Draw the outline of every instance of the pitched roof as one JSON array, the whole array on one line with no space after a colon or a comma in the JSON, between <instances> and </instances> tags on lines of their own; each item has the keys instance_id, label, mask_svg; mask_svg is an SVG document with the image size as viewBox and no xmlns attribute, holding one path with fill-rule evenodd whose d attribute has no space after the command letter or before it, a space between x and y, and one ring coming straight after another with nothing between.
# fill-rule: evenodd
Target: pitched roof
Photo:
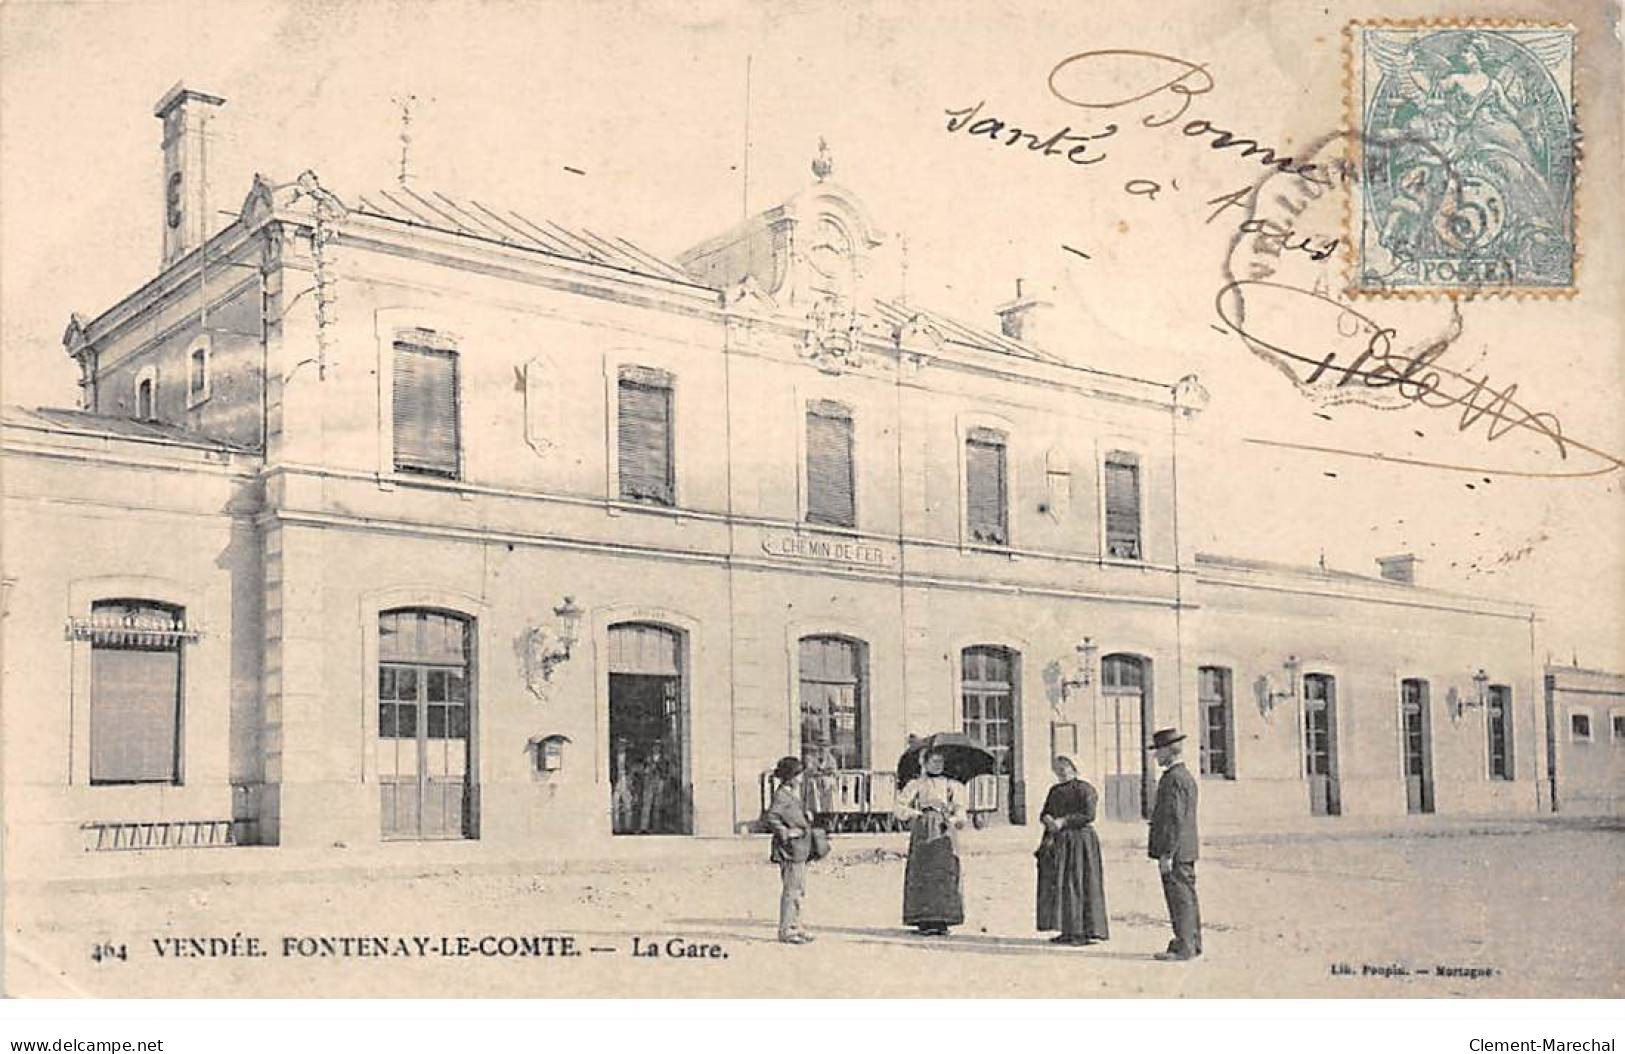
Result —
<instances>
[{"instance_id":1,"label":"pitched roof","mask_svg":"<svg viewBox=\"0 0 1625 1054\"><path fill-rule=\"evenodd\" d=\"M936 328L947 343L1043 362L1062 363L1062 359L1029 345L994 332L965 324L940 313L916 305L876 299L875 304L877 313L889 324L898 325L918 319Z\"/></svg>"},{"instance_id":2,"label":"pitched roof","mask_svg":"<svg viewBox=\"0 0 1625 1054\"><path fill-rule=\"evenodd\" d=\"M533 251L603 265L651 277L696 285L695 280L679 267L622 237L600 235L585 228L569 228L545 218L537 221L513 209L492 208L473 198L454 198L439 191L401 185L355 196L351 210L411 226L467 236Z\"/></svg>"},{"instance_id":3,"label":"pitched roof","mask_svg":"<svg viewBox=\"0 0 1625 1054\"><path fill-rule=\"evenodd\" d=\"M48 407L29 408L15 405L0 406L0 417L6 425L43 431L64 432L141 441L168 443L227 452L256 453L253 448L224 441L187 430L177 425L77 410Z\"/></svg>"}]
</instances>

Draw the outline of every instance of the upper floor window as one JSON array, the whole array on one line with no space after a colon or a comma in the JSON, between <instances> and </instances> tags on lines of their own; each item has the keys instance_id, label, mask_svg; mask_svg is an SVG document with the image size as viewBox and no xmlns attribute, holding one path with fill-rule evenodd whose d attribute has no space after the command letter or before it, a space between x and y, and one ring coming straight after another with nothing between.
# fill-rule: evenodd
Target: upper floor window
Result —
<instances>
[{"instance_id":1,"label":"upper floor window","mask_svg":"<svg viewBox=\"0 0 1625 1054\"><path fill-rule=\"evenodd\" d=\"M636 366L621 367L619 378L617 431L620 497L624 500L641 501L670 506L675 504L675 485L673 443L673 392L671 376L665 372Z\"/></svg>"},{"instance_id":2,"label":"upper floor window","mask_svg":"<svg viewBox=\"0 0 1625 1054\"><path fill-rule=\"evenodd\" d=\"M456 478L460 475L459 367L457 352L428 346L421 342L398 340L394 343L393 368L393 426L394 464L396 471Z\"/></svg>"},{"instance_id":3,"label":"upper floor window","mask_svg":"<svg viewBox=\"0 0 1625 1054\"><path fill-rule=\"evenodd\" d=\"M1612 731L1612 738L1615 743L1625 741L1625 713L1615 713L1611 715Z\"/></svg>"},{"instance_id":4,"label":"upper floor window","mask_svg":"<svg viewBox=\"0 0 1625 1054\"><path fill-rule=\"evenodd\" d=\"M807 521L851 528L855 526L853 427L851 410L837 403L820 401L810 404L806 412L807 476Z\"/></svg>"},{"instance_id":5,"label":"upper floor window","mask_svg":"<svg viewBox=\"0 0 1625 1054\"><path fill-rule=\"evenodd\" d=\"M1106 555L1113 558L1137 560L1142 558L1140 465L1137 457L1131 453L1113 452L1106 457L1103 471L1106 542Z\"/></svg>"},{"instance_id":6,"label":"upper floor window","mask_svg":"<svg viewBox=\"0 0 1625 1054\"><path fill-rule=\"evenodd\" d=\"M1235 779L1234 740L1234 725L1230 670L1222 667L1204 666L1199 668L1198 701L1201 733L1200 748L1200 770L1202 775Z\"/></svg>"},{"instance_id":7,"label":"upper floor window","mask_svg":"<svg viewBox=\"0 0 1625 1054\"><path fill-rule=\"evenodd\" d=\"M138 381L136 392L136 418L143 420L153 420L156 416L156 379L151 376L145 376Z\"/></svg>"},{"instance_id":8,"label":"upper floor window","mask_svg":"<svg viewBox=\"0 0 1625 1054\"><path fill-rule=\"evenodd\" d=\"M210 392L210 348L207 338L202 338L192 347L188 357L188 407L195 407L209 398Z\"/></svg>"},{"instance_id":9,"label":"upper floor window","mask_svg":"<svg viewBox=\"0 0 1625 1054\"><path fill-rule=\"evenodd\" d=\"M1571 740L1588 742L1592 740L1592 719L1590 713L1585 711L1575 711L1570 713L1570 720Z\"/></svg>"},{"instance_id":10,"label":"upper floor window","mask_svg":"<svg viewBox=\"0 0 1625 1054\"><path fill-rule=\"evenodd\" d=\"M1512 704L1511 688L1503 685L1491 685L1489 689L1487 709L1489 768L1489 777L1510 780L1514 778L1512 747Z\"/></svg>"},{"instance_id":11,"label":"upper floor window","mask_svg":"<svg viewBox=\"0 0 1625 1054\"><path fill-rule=\"evenodd\" d=\"M986 428L973 428L965 440L967 534L972 542L996 545L1008 545L1007 477L1006 439L1003 434Z\"/></svg>"},{"instance_id":12,"label":"upper floor window","mask_svg":"<svg viewBox=\"0 0 1625 1054\"><path fill-rule=\"evenodd\" d=\"M180 783L182 643L186 637L183 608L148 600L112 599L94 602L90 620L80 628L91 643L89 775L91 784L152 783Z\"/></svg>"}]
</instances>

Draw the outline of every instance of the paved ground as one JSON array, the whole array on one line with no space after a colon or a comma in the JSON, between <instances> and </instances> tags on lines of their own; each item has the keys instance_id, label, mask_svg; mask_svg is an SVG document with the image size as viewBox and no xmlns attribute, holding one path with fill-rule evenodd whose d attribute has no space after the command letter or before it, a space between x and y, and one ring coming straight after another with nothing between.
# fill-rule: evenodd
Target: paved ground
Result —
<instances>
[{"instance_id":1,"label":"paved ground","mask_svg":"<svg viewBox=\"0 0 1625 1054\"><path fill-rule=\"evenodd\" d=\"M1544 825L1477 834L1469 828L1411 829L1402 836L1215 838L1198 867L1207 954L1192 964L1163 964L1150 958L1169 939L1156 872L1128 831L1107 835L1106 878L1113 940L1085 949L1056 949L1032 929L1033 864L1029 831L971 832L965 862L968 923L946 939L922 940L898 925L903 837L837 842L837 858L813 866L807 915L818 942L801 948L775 943L777 872L753 843L737 843L708 862L705 843L690 842L596 868L537 874L518 866L340 878L329 873L264 875L249 879L124 880L94 893L85 885L24 885L7 899L8 988L13 994L139 996L426 996L667 995L1156 996L1572 997L1625 995L1625 834L1615 825ZM217 937L215 952L254 936L266 957L198 956L208 944L156 953L155 940ZM578 955L504 955L520 949L480 937L572 936ZM672 956L670 950L708 944L726 958ZM91 958L96 944L123 946L126 958ZM338 954L342 937L381 937ZM1439 969L1490 971L1487 976L1441 975ZM1398 967L1410 973L1375 976L1366 969ZM633 956L633 938L659 955ZM459 936L470 939L469 955L457 956Z\"/></svg>"}]
</instances>

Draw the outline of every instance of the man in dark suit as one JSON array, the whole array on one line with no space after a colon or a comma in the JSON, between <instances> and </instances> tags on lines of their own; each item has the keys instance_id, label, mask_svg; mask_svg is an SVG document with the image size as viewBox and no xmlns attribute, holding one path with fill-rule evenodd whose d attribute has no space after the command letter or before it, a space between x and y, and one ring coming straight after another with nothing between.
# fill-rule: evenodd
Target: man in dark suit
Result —
<instances>
[{"instance_id":1,"label":"man in dark suit","mask_svg":"<svg viewBox=\"0 0 1625 1054\"><path fill-rule=\"evenodd\" d=\"M1195 863L1198 853L1197 808L1198 785L1182 760L1184 735L1172 728L1155 731L1152 746L1156 760L1164 771L1159 781L1149 834L1149 856L1157 861L1175 939L1155 958L1167 961L1185 961L1200 955L1202 951L1199 909L1195 885Z\"/></svg>"}]
</instances>

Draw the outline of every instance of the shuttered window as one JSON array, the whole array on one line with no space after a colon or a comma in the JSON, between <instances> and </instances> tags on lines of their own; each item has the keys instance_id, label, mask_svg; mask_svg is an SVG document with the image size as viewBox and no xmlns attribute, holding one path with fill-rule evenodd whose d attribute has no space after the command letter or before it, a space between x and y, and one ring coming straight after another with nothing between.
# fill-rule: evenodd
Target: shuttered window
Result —
<instances>
[{"instance_id":1,"label":"shuttered window","mask_svg":"<svg viewBox=\"0 0 1625 1054\"><path fill-rule=\"evenodd\" d=\"M180 783L179 756L182 638L167 628L183 624L183 613L180 608L143 601L111 600L93 605L93 623L110 628L91 634L90 781L94 784L125 783ZM155 632L140 632L150 626Z\"/></svg>"},{"instance_id":2,"label":"shuttered window","mask_svg":"<svg viewBox=\"0 0 1625 1054\"><path fill-rule=\"evenodd\" d=\"M675 504L672 425L673 395L669 375L649 369L631 367L622 369L619 381L618 416L619 496L624 500L649 502L668 506Z\"/></svg>"},{"instance_id":3,"label":"shuttered window","mask_svg":"<svg viewBox=\"0 0 1625 1054\"><path fill-rule=\"evenodd\" d=\"M1106 552L1109 557L1138 560L1142 558L1140 530L1141 513L1139 464L1137 458L1132 454L1115 453L1108 456L1104 465Z\"/></svg>"},{"instance_id":4,"label":"shuttered window","mask_svg":"<svg viewBox=\"0 0 1625 1054\"><path fill-rule=\"evenodd\" d=\"M993 431L979 428L973 430L965 442L966 473L967 529L971 542L1004 546L1008 541L1006 466L1005 436Z\"/></svg>"},{"instance_id":5,"label":"shuttered window","mask_svg":"<svg viewBox=\"0 0 1625 1054\"><path fill-rule=\"evenodd\" d=\"M848 527L855 527L853 440L853 425L850 410L836 403L816 402L809 407L806 416L807 452L807 519L812 522Z\"/></svg>"},{"instance_id":6,"label":"shuttered window","mask_svg":"<svg viewBox=\"0 0 1625 1054\"><path fill-rule=\"evenodd\" d=\"M460 470L460 426L458 410L458 361L456 352L397 342L394 347L393 388L394 463L397 471L458 478Z\"/></svg>"}]
</instances>

